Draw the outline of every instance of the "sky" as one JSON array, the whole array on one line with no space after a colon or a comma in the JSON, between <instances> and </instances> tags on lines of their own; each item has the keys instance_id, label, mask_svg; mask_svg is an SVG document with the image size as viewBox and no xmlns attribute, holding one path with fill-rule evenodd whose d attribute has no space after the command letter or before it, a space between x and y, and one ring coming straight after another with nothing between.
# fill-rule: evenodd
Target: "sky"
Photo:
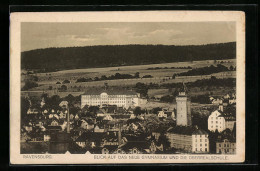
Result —
<instances>
[{"instance_id":1,"label":"sky","mask_svg":"<svg viewBox=\"0 0 260 171\"><path fill-rule=\"evenodd\" d=\"M106 45L144 44L152 44L175 45L198 45L215 43L236 42L235 22L149 22L146 23L142 22L109 22L103 23L99 22L71 23L52 23L30 22L28 23L22 23L21 28L21 50L24 51L53 47L68 47L83 46Z\"/></svg>"}]
</instances>

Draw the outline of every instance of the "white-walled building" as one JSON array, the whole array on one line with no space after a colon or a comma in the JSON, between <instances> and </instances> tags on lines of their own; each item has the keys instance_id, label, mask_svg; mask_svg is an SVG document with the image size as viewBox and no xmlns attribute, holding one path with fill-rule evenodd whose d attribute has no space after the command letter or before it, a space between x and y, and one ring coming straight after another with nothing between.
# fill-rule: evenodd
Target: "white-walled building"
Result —
<instances>
[{"instance_id":1,"label":"white-walled building","mask_svg":"<svg viewBox=\"0 0 260 171\"><path fill-rule=\"evenodd\" d=\"M115 105L119 107L125 107L125 108L138 106L139 105L140 95L137 93L133 91L123 90L92 90L94 91L89 91L82 95L81 96L81 107L82 109L85 105L94 106L113 105Z\"/></svg>"},{"instance_id":2,"label":"white-walled building","mask_svg":"<svg viewBox=\"0 0 260 171\"><path fill-rule=\"evenodd\" d=\"M196 128L198 127L182 126L176 126L176 127L168 129L166 135L170 143L170 147L173 148L180 150L184 152L191 153L208 153L209 151L209 143L208 134L206 131Z\"/></svg>"},{"instance_id":3,"label":"white-walled building","mask_svg":"<svg viewBox=\"0 0 260 171\"><path fill-rule=\"evenodd\" d=\"M236 123L236 118L233 116L229 114L225 114L223 111L223 105L220 105L218 110L213 111L209 117L208 118L208 130L215 132L217 129L219 133L220 132L224 131L226 129L230 129L232 131L234 127L235 121Z\"/></svg>"},{"instance_id":4,"label":"white-walled building","mask_svg":"<svg viewBox=\"0 0 260 171\"><path fill-rule=\"evenodd\" d=\"M218 110L214 110L216 111L212 112L208 119L208 130L216 132L214 131L218 130L218 132L221 132L226 129L225 126L225 120L223 116L221 111Z\"/></svg>"},{"instance_id":5,"label":"white-walled building","mask_svg":"<svg viewBox=\"0 0 260 171\"><path fill-rule=\"evenodd\" d=\"M208 133L206 131L202 130L197 130L192 133L192 152L195 153L208 153L209 151L209 144Z\"/></svg>"}]
</instances>

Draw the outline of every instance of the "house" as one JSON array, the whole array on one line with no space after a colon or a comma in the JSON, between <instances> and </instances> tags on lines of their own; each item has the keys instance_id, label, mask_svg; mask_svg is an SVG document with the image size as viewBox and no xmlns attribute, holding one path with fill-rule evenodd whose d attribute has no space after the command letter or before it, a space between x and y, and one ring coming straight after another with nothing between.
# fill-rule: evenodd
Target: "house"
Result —
<instances>
[{"instance_id":1,"label":"house","mask_svg":"<svg viewBox=\"0 0 260 171\"><path fill-rule=\"evenodd\" d=\"M227 93L226 95L222 97L225 99L229 99L230 97L229 93L228 95Z\"/></svg>"},{"instance_id":2,"label":"house","mask_svg":"<svg viewBox=\"0 0 260 171\"><path fill-rule=\"evenodd\" d=\"M233 99L229 99L229 102L227 103L232 104L236 104L236 99L235 98Z\"/></svg>"},{"instance_id":3,"label":"house","mask_svg":"<svg viewBox=\"0 0 260 171\"><path fill-rule=\"evenodd\" d=\"M44 141L50 141L51 135L50 137L50 132L45 132L44 135Z\"/></svg>"},{"instance_id":4,"label":"house","mask_svg":"<svg viewBox=\"0 0 260 171\"><path fill-rule=\"evenodd\" d=\"M217 129L219 133L220 132L221 132L226 129L225 126L225 120L222 114L223 114L223 112L219 110L215 110L215 111L211 113L211 114L208 118L208 130L215 132Z\"/></svg>"},{"instance_id":5,"label":"house","mask_svg":"<svg viewBox=\"0 0 260 171\"><path fill-rule=\"evenodd\" d=\"M141 141L129 141L127 142L118 149L117 152L118 153L125 154L123 153L130 154L145 154L154 153L156 150L155 144L153 143L151 143L145 140Z\"/></svg>"},{"instance_id":6,"label":"house","mask_svg":"<svg viewBox=\"0 0 260 171\"><path fill-rule=\"evenodd\" d=\"M93 129L94 127L94 122L92 120L88 119L81 119L81 127L80 125L81 128L89 130L89 129Z\"/></svg>"},{"instance_id":7,"label":"house","mask_svg":"<svg viewBox=\"0 0 260 171\"><path fill-rule=\"evenodd\" d=\"M216 142L216 153L219 154L236 154L236 141L233 139L222 139L224 140L220 140Z\"/></svg>"},{"instance_id":8,"label":"house","mask_svg":"<svg viewBox=\"0 0 260 171\"><path fill-rule=\"evenodd\" d=\"M223 111L223 105L220 104L219 106L219 110L214 110L208 118L208 130L216 132L214 131L218 130L218 132L220 132L224 131L226 129L230 129L232 131L234 127L234 125L236 121L236 117L234 115L225 113Z\"/></svg>"},{"instance_id":9,"label":"house","mask_svg":"<svg viewBox=\"0 0 260 171\"><path fill-rule=\"evenodd\" d=\"M172 117L170 118L175 118L175 116L174 112L166 111L163 110L158 112L158 116L160 119L165 118Z\"/></svg>"},{"instance_id":10,"label":"house","mask_svg":"<svg viewBox=\"0 0 260 171\"><path fill-rule=\"evenodd\" d=\"M89 132L84 132L75 140L76 144L78 144L80 147L85 148L83 147L90 146L88 147L94 148L99 147L103 145L103 142L102 142L104 138L105 134L103 133L96 133L88 131Z\"/></svg>"},{"instance_id":11,"label":"house","mask_svg":"<svg viewBox=\"0 0 260 171\"><path fill-rule=\"evenodd\" d=\"M101 133L102 133L106 130L104 130L104 125L102 128L102 125L98 126L97 124L94 128L94 132Z\"/></svg>"},{"instance_id":12,"label":"house","mask_svg":"<svg viewBox=\"0 0 260 171\"><path fill-rule=\"evenodd\" d=\"M205 131L197 127L185 126L178 126L170 128L169 128L166 133L166 137L167 137L170 143L170 147L173 148L174 148L180 151L188 153L208 153L209 151L209 146L208 133Z\"/></svg>"},{"instance_id":13,"label":"house","mask_svg":"<svg viewBox=\"0 0 260 171\"><path fill-rule=\"evenodd\" d=\"M112 121L114 119L110 116L112 115L106 114L108 115L104 115L106 116L102 119L105 121Z\"/></svg>"},{"instance_id":14,"label":"house","mask_svg":"<svg viewBox=\"0 0 260 171\"><path fill-rule=\"evenodd\" d=\"M67 107L68 106L68 102L66 101L61 101L59 105L61 107Z\"/></svg>"},{"instance_id":15,"label":"house","mask_svg":"<svg viewBox=\"0 0 260 171\"><path fill-rule=\"evenodd\" d=\"M211 104L218 105L223 103L223 100L219 98L215 99L214 98L211 102L213 103Z\"/></svg>"}]
</instances>

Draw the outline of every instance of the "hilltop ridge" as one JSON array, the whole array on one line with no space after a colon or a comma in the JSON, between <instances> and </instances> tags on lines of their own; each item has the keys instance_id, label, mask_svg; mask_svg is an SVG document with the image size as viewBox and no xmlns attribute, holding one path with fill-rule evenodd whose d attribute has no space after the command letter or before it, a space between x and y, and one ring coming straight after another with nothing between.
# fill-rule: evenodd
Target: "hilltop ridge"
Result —
<instances>
[{"instance_id":1,"label":"hilltop ridge","mask_svg":"<svg viewBox=\"0 0 260 171\"><path fill-rule=\"evenodd\" d=\"M162 63L179 62L203 60L214 60L231 59L236 57L236 42L230 42L228 43L223 43L203 45L188 45L184 46L166 45L108 45L77 47L50 48L33 50L29 51L21 52L21 65L22 69L34 69L41 70L45 72L72 69L74 69L104 67L110 67L125 66L138 65Z\"/></svg>"}]
</instances>

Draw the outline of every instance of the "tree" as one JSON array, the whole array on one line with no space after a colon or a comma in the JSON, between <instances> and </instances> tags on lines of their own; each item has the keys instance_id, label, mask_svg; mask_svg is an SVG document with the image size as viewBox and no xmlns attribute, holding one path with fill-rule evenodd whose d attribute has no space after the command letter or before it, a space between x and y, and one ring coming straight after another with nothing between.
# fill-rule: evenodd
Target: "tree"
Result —
<instances>
[{"instance_id":1,"label":"tree","mask_svg":"<svg viewBox=\"0 0 260 171\"><path fill-rule=\"evenodd\" d=\"M230 71L233 71L234 69L235 68L231 65L229 68Z\"/></svg>"},{"instance_id":2,"label":"tree","mask_svg":"<svg viewBox=\"0 0 260 171\"><path fill-rule=\"evenodd\" d=\"M143 111L142 112L141 107L137 106L134 110L133 112L136 116L141 115Z\"/></svg>"},{"instance_id":3,"label":"tree","mask_svg":"<svg viewBox=\"0 0 260 171\"><path fill-rule=\"evenodd\" d=\"M28 90L34 88L34 87L38 87L38 84L34 81L26 80L25 83L24 88L23 86L22 91Z\"/></svg>"},{"instance_id":4,"label":"tree","mask_svg":"<svg viewBox=\"0 0 260 171\"><path fill-rule=\"evenodd\" d=\"M165 151L170 148L170 143L168 139L164 133L161 133L161 134L158 139L158 143L163 145L163 151Z\"/></svg>"},{"instance_id":5,"label":"tree","mask_svg":"<svg viewBox=\"0 0 260 171\"><path fill-rule=\"evenodd\" d=\"M158 114L159 111L162 111L162 108L161 107L157 107L152 109L152 113L157 114Z\"/></svg>"},{"instance_id":6,"label":"tree","mask_svg":"<svg viewBox=\"0 0 260 171\"><path fill-rule=\"evenodd\" d=\"M69 80L65 80L61 83L66 84L71 82Z\"/></svg>"},{"instance_id":7,"label":"tree","mask_svg":"<svg viewBox=\"0 0 260 171\"><path fill-rule=\"evenodd\" d=\"M62 85L59 90L62 91L66 91L67 90L67 86L66 85Z\"/></svg>"},{"instance_id":8,"label":"tree","mask_svg":"<svg viewBox=\"0 0 260 171\"><path fill-rule=\"evenodd\" d=\"M26 98L22 97L21 98L21 119L22 123L25 123L27 116L27 112L30 106L30 104L28 100Z\"/></svg>"},{"instance_id":9,"label":"tree","mask_svg":"<svg viewBox=\"0 0 260 171\"><path fill-rule=\"evenodd\" d=\"M135 78L139 78L140 73L138 72L136 72L134 76Z\"/></svg>"}]
</instances>

